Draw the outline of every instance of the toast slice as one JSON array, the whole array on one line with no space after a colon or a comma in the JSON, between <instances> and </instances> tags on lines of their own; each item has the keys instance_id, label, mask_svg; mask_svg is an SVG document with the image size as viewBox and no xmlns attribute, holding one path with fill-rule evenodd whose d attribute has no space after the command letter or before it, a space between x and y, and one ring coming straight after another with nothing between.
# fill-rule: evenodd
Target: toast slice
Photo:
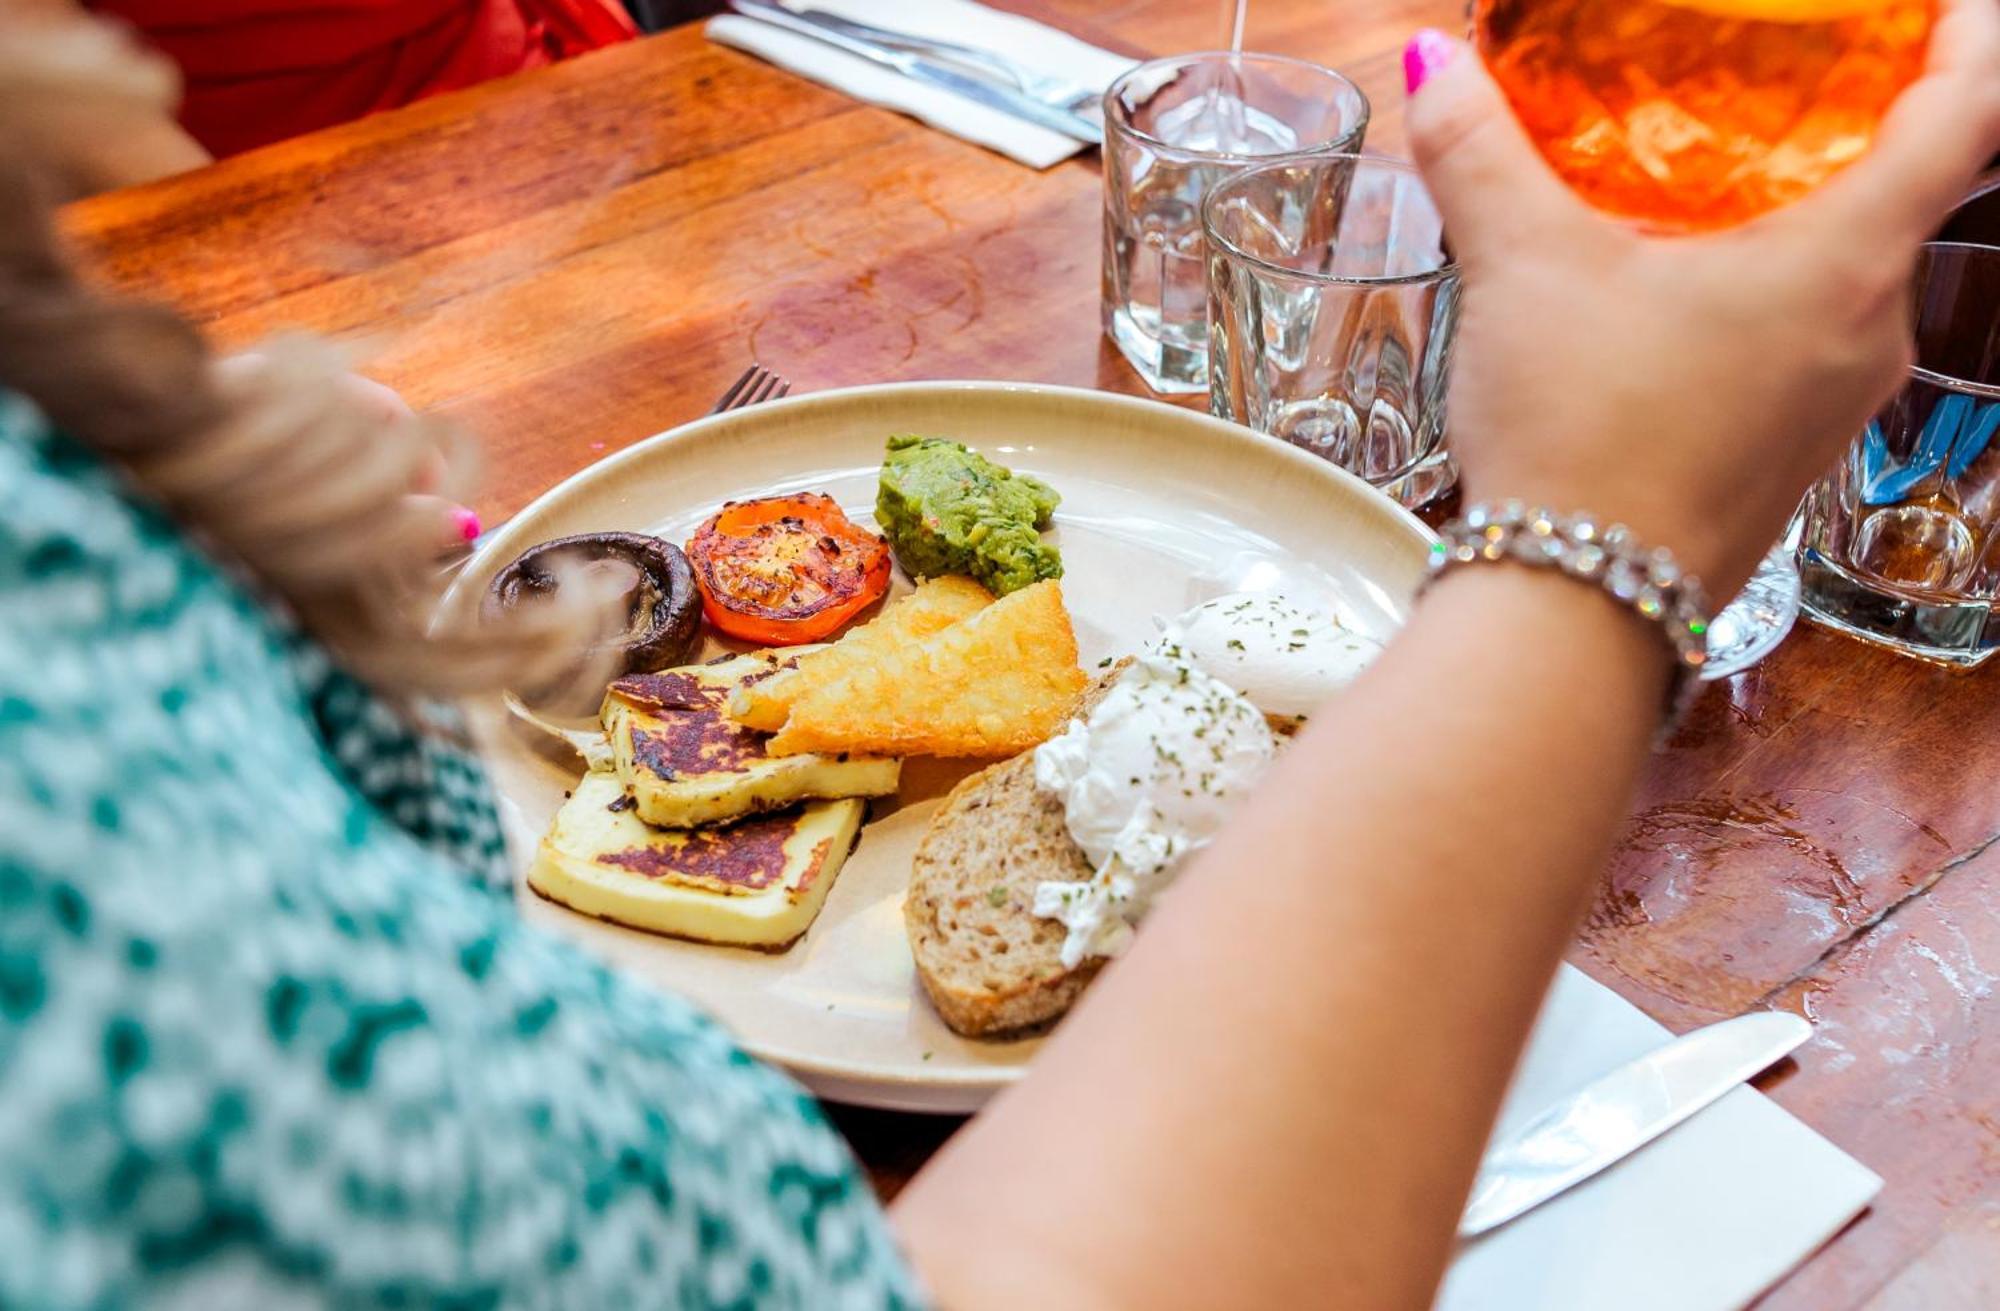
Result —
<instances>
[{"instance_id":1,"label":"toast slice","mask_svg":"<svg viewBox=\"0 0 2000 1311\"><path fill-rule=\"evenodd\" d=\"M1089 958L1074 968L1064 967L1060 954L1068 932L1060 922L1032 914L1035 890L1041 881L1087 881L1095 871L1069 835L1062 801L1035 786L1033 749L967 777L950 793L933 817L913 856L911 883L904 904L905 927L920 981L938 1013L953 1031L969 1037L1001 1036L1047 1024L1066 1012L1102 967L1102 958ZM1075 710L1086 715L1130 663L1127 659L1100 676Z\"/></svg>"},{"instance_id":2,"label":"toast slice","mask_svg":"<svg viewBox=\"0 0 2000 1311\"><path fill-rule=\"evenodd\" d=\"M853 630L834 644L802 655L795 668L742 684L732 698L729 712L739 723L771 733L782 729L794 703L811 688L832 682L888 658L908 644L919 643L994 603L991 593L969 578L953 576L920 581L914 591L888 605L874 620Z\"/></svg>"},{"instance_id":3,"label":"toast slice","mask_svg":"<svg viewBox=\"0 0 2000 1311\"><path fill-rule=\"evenodd\" d=\"M918 976L935 1009L953 1031L969 1037L997 1036L1040 1026L1065 1014L1103 963L1091 958L1072 970L1060 961L1066 930L1060 922L1032 915L1035 887L1044 880L1088 880L1093 870L1067 833L1061 801L1036 788L1031 751L972 774L949 794L917 847L904 906L905 925Z\"/></svg>"},{"instance_id":4,"label":"toast slice","mask_svg":"<svg viewBox=\"0 0 2000 1311\"><path fill-rule=\"evenodd\" d=\"M611 684L601 713L619 778L636 803L638 819L657 827L674 829L721 823L792 806L803 800L882 796L895 792L900 778L900 760L808 754L773 757L767 753L768 735L738 724L727 715L727 702L742 683L781 672L793 657L785 653L763 652L652 674L629 675Z\"/></svg>"},{"instance_id":5,"label":"toast slice","mask_svg":"<svg viewBox=\"0 0 2000 1311\"><path fill-rule=\"evenodd\" d=\"M541 842L527 876L530 887L545 898L585 914L643 930L698 941L781 951L793 944L814 921L858 836L867 803L857 800L824 801L714 830L660 830L642 823L615 774L594 771L582 778Z\"/></svg>"}]
</instances>

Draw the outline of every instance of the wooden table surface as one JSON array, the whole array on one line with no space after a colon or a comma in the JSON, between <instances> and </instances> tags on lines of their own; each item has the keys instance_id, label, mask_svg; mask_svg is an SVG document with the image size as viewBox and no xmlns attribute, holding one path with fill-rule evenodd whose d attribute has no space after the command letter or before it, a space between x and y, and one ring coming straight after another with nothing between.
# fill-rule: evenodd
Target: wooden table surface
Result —
<instances>
[{"instance_id":1,"label":"wooden table surface","mask_svg":"<svg viewBox=\"0 0 2000 1311\"><path fill-rule=\"evenodd\" d=\"M1143 390L1098 332L1099 174L1093 157L1037 173L679 31L288 143L201 172L73 206L67 221L79 248L110 283L178 305L227 346L295 325L354 341L374 376L480 432L490 445L489 522L599 456L701 413L753 356L808 390L902 378L1002 378ZM2000 1306L2000 884L2000 788L1978 766L2000 740L1999 672L1956 676L1803 627L1769 662L1712 693L1650 775L1573 959L1676 1030L1758 1007L1808 1015L1817 1036L1764 1090L1888 1180L1876 1206L1760 1304L1772 1311ZM1256 0L1247 44L1318 58L1350 72L1374 100L1372 147L1401 147L1400 44L1420 23L1455 24L1459 0ZM1016 6L1132 53L1213 47L1220 27L1214 5L1190 0L1017 0ZM839 1118L887 1193L950 1131L950 1121L845 1111Z\"/></svg>"}]
</instances>

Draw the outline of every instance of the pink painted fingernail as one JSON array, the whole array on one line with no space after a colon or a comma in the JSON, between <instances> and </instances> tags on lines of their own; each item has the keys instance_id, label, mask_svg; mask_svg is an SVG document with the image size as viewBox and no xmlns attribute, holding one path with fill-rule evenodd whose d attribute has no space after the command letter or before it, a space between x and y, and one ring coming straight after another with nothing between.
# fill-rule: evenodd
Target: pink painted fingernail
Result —
<instances>
[{"instance_id":1,"label":"pink painted fingernail","mask_svg":"<svg viewBox=\"0 0 2000 1311\"><path fill-rule=\"evenodd\" d=\"M1416 32L1405 47L1403 58L1407 94L1414 95L1429 78L1448 64L1454 56L1455 48L1451 40L1442 32L1434 28L1424 28Z\"/></svg>"},{"instance_id":2,"label":"pink painted fingernail","mask_svg":"<svg viewBox=\"0 0 2000 1311\"><path fill-rule=\"evenodd\" d=\"M451 519L465 542L472 543L480 536L482 529L481 521L477 513L468 507L460 506L451 511Z\"/></svg>"}]
</instances>

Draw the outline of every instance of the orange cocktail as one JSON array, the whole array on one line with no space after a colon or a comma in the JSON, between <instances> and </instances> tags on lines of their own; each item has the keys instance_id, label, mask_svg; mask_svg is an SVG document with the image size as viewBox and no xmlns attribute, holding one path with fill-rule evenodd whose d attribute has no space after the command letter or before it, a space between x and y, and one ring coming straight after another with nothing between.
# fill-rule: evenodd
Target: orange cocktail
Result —
<instances>
[{"instance_id":1,"label":"orange cocktail","mask_svg":"<svg viewBox=\"0 0 2000 1311\"><path fill-rule=\"evenodd\" d=\"M1476 37L1484 58L1540 150L1567 182L1595 206L1659 230L1702 230L1738 223L1805 194L1864 151L1889 103L1921 70L1933 14L1931 0L1475 0Z\"/></svg>"}]
</instances>

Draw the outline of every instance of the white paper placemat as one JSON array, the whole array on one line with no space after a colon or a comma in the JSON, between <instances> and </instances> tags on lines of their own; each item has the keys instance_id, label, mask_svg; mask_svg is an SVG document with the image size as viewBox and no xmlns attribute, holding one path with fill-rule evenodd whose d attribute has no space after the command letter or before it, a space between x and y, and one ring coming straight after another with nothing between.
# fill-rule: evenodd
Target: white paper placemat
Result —
<instances>
[{"instance_id":1,"label":"white paper placemat","mask_svg":"<svg viewBox=\"0 0 2000 1311\"><path fill-rule=\"evenodd\" d=\"M1878 1177L1761 1094L1742 1087L1618 1165L1512 1223L1463 1246L1435 1303L1439 1311L1734 1311L1783 1277L1863 1208L1882 1185ZM1498 1136L1516 1129L1552 1102L1671 1039L1669 1031L1606 987L1566 965L1556 980L1500 1118Z\"/></svg>"}]
</instances>

